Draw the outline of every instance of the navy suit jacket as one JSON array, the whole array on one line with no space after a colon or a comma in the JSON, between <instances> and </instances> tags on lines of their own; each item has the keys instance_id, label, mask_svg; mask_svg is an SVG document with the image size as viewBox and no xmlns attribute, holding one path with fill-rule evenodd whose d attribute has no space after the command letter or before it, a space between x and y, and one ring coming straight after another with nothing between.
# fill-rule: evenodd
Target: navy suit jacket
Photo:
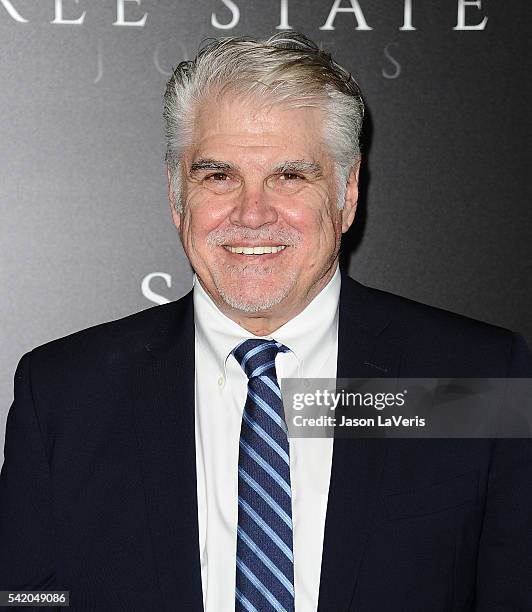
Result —
<instances>
[{"instance_id":1,"label":"navy suit jacket","mask_svg":"<svg viewBox=\"0 0 532 612\"><path fill-rule=\"evenodd\" d=\"M198 536L194 420L194 334L192 293L177 301L73 334L40 347L23 356L16 371L14 402L7 420L4 464L0 479L0 589L69 589L72 611L201 611L202 597ZM375 612L532 611L532 441L507 439L335 439L319 594L319 612ZM532 376L532 358L522 338L510 332L364 286L343 275L339 309L338 377L479 377Z\"/></svg>"}]
</instances>

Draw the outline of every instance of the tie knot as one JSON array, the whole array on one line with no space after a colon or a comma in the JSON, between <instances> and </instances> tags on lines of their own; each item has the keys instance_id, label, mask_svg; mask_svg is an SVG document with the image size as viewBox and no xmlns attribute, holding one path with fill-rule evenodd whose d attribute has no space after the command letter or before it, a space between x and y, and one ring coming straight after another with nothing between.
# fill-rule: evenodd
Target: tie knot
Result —
<instances>
[{"instance_id":1,"label":"tie knot","mask_svg":"<svg viewBox=\"0 0 532 612\"><path fill-rule=\"evenodd\" d=\"M249 339L243 341L233 349L232 353L248 377L248 379L258 376L267 374L271 369L275 373L275 357L280 352L286 352L290 350L287 347L280 343L274 340L256 339Z\"/></svg>"}]
</instances>

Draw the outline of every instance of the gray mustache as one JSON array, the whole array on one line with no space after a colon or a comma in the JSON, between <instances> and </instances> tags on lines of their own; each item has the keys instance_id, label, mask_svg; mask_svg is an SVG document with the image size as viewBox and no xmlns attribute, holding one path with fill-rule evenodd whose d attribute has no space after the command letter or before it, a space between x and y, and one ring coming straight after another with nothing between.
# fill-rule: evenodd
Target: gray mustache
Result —
<instances>
[{"instance_id":1,"label":"gray mustache","mask_svg":"<svg viewBox=\"0 0 532 612\"><path fill-rule=\"evenodd\" d=\"M246 240L272 242L293 246L301 240L300 232L281 229L277 230L266 229L256 230L249 228L230 228L223 230L215 230L209 233L206 240L208 246L212 247L219 246L226 244L236 243L240 240Z\"/></svg>"}]
</instances>

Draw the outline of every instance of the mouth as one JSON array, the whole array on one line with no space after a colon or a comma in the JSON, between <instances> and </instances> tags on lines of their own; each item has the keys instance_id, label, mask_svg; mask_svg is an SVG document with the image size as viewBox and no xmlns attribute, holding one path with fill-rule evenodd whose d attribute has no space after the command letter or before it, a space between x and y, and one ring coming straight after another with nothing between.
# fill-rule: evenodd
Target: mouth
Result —
<instances>
[{"instance_id":1,"label":"mouth","mask_svg":"<svg viewBox=\"0 0 532 612\"><path fill-rule=\"evenodd\" d=\"M256 258L261 260L275 258L279 257L287 247L287 245L252 245L254 246L246 245L240 245L236 244L234 245L223 245L224 249L233 256L242 259Z\"/></svg>"},{"instance_id":2,"label":"mouth","mask_svg":"<svg viewBox=\"0 0 532 612\"><path fill-rule=\"evenodd\" d=\"M225 249L231 253L236 254L252 255L275 254L280 252L286 248L286 245L258 245L254 246L240 245L223 245Z\"/></svg>"}]
</instances>

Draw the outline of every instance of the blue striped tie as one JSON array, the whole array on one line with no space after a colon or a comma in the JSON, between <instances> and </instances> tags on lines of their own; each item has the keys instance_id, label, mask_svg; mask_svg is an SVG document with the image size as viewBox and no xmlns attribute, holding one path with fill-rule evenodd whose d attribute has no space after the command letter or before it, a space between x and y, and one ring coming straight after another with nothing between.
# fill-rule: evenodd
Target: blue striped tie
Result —
<instances>
[{"instance_id":1,"label":"blue striped tie","mask_svg":"<svg viewBox=\"0 0 532 612\"><path fill-rule=\"evenodd\" d=\"M294 612L293 544L289 449L283 406L275 368L275 358L278 352L287 352L288 348L274 340L250 339L242 342L233 350L233 354L248 377L248 388L241 426L238 471L238 512L235 611L258 612Z\"/></svg>"}]
</instances>

